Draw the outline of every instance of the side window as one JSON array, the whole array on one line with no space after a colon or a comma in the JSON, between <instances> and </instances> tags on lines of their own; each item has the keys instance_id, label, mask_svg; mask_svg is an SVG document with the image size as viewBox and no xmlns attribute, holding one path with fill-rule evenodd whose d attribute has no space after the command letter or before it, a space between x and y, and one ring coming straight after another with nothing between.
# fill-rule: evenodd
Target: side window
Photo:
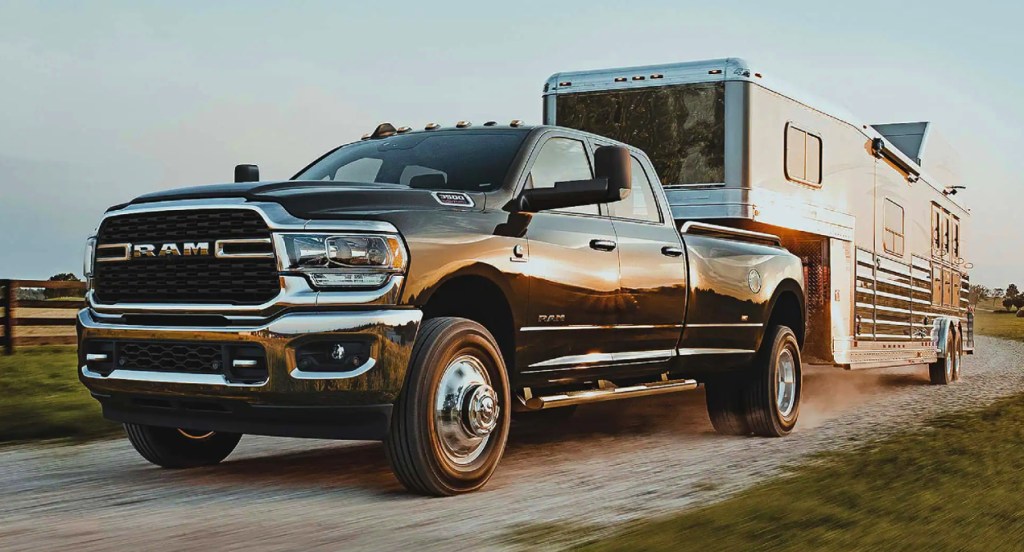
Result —
<instances>
[{"instance_id":1,"label":"side window","mask_svg":"<svg viewBox=\"0 0 1024 552\"><path fill-rule=\"evenodd\" d=\"M941 232L942 210L938 205L932 203L931 237L932 241L932 253L934 257L941 256L942 239Z\"/></svg>"},{"instance_id":2,"label":"side window","mask_svg":"<svg viewBox=\"0 0 1024 552\"><path fill-rule=\"evenodd\" d=\"M886 252L899 256L903 256L904 252L904 209L900 206L891 200L886 199L884 204L883 213L883 226L884 230L883 239L883 247Z\"/></svg>"},{"instance_id":3,"label":"side window","mask_svg":"<svg viewBox=\"0 0 1024 552\"><path fill-rule=\"evenodd\" d=\"M636 158L632 157L631 165L632 181L632 189L630 195L624 200L608 204L611 216L616 217L651 222L662 222L662 218L653 192L652 185L642 165Z\"/></svg>"},{"instance_id":4,"label":"side window","mask_svg":"<svg viewBox=\"0 0 1024 552\"><path fill-rule=\"evenodd\" d=\"M552 188L556 182L580 180L588 180L593 177L583 141L565 138L553 138L545 142L533 165L529 177L528 186L535 188ZM597 204L563 209L558 211L596 215L600 212Z\"/></svg>"},{"instance_id":5,"label":"side window","mask_svg":"<svg viewBox=\"0 0 1024 552\"><path fill-rule=\"evenodd\" d=\"M820 185L822 181L822 140L819 136L811 134L792 125L787 123L785 137L785 172L787 179L805 184Z\"/></svg>"}]
</instances>

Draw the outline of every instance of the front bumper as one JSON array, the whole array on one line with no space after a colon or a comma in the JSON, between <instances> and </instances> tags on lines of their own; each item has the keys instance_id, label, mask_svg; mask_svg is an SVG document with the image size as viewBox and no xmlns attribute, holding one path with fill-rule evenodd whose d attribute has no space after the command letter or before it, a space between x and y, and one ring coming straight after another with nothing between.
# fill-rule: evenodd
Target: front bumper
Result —
<instances>
[{"instance_id":1,"label":"front bumper","mask_svg":"<svg viewBox=\"0 0 1024 552\"><path fill-rule=\"evenodd\" d=\"M418 309L388 309L290 313L253 327L214 327L136 326L104 322L86 308L78 314L80 380L104 406L104 416L121 422L274 435L345 438L371 438L385 430L391 407L402 388L422 314ZM216 373L196 373L115 369L107 375L89 370L84 354L91 341L200 343L261 346L266 353L267 379L258 383L235 383ZM308 372L297 368L296 349L314 342L354 339L369 342L369 359L359 367L346 372ZM351 431L343 428L349 425L356 427Z\"/></svg>"}]
</instances>

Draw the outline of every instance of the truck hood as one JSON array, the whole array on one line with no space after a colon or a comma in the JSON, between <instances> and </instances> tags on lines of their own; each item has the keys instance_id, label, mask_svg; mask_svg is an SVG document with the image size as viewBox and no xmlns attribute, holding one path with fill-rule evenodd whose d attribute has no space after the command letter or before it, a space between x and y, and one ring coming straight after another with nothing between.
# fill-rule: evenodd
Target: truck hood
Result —
<instances>
[{"instance_id":1,"label":"truck hood","mask_svg":"<svg viewBox=\"0 0 1024 552\"><path fill-rule=\"evenodd\" d=\"M281 205L294 216L302 218L322 218L367 217L397 211L422 210L479 210L483 208L485 194L477 192L452 192L417 189L397 184L309 181L294 181L217 184L175 189L143 195L126 204L111 208L116 209L127 205L175 200L229 198L243 198L249 201L275 202ZM457 196L462 196L469 201L460 200Z\"/></svg>"}]
</instances>

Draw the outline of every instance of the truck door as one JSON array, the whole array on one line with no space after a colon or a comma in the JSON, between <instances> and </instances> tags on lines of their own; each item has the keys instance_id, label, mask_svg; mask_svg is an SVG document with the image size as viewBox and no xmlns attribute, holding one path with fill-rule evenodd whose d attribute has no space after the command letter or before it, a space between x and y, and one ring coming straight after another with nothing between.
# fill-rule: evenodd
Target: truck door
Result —
<instances>
[{"instance_id":1,"label":"truck door","mask_svg":"<svg viewBox=\"0 0 1024 552\"><path fill-rule=\"evenodd\" d=\"M632 161L632 192L626 199L608 205L618 245L620 272L620 300L617 330L614 335L614 356L621 361L657 360L671 356L681 335L686 303L686 260L683 245L677 230L660 207L647 169L634 157Z\"/></svg>"},{"instance_id":2,"label":"truck door","mask_svg":"<svg viewBox=\"0 0 1024 552\"><path fill-rule=\"evenodd\" d=\"M529 280L528 318L520 334L520 357L517 362L522 372L547 372L611 362L612 343L607 339L610 328L616 321L619 274L617 247L611 221L600 213L597 204L569 209L546 211L533 214L526 230L529 252L526 268ZM553 187L554 182L591 179L592 170L587 148L582 140L565 137L553 137L546 140L534 155L525 186L534 188Z\"/></svg>"}]
</instances>

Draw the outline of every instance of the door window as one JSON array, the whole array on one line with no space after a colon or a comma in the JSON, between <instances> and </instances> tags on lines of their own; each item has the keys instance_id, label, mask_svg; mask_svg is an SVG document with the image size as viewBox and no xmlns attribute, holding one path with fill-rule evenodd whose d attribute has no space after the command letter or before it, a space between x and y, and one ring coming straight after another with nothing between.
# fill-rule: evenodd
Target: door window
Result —
<instances>
[{"instance_id":1,"label":"door window","mask_svg":"<svg viewBox=\"0 0 1024 552\"><path fill-rule=\"evenodd\" d=\"M884 227L883 244L885 251L892 254L900 256L904 255L904 212L903 208L891 200L886 199L884 204L883 215L883 223Z\"/></svg>"},{"instance_id":2,"label":"door window","mask_svg":"<svg viewBox=\"0 0 1024 552\"><path fill-rule=\"evenodd\" d=\"M527 187L538 188L551 188L558 182L567 181L588 180L593 177L583 141L560 137L550 139L544 144L534 163L528 178ZM558 211L595 215L599 214L598 205L594 204L562 209Z\"/></svg>"},{"instance_id":3,"label":"door window","mask_svg":"<svg viewBox=\"0 0 1024 552\"><path fill-rule=\"evenodd\" d=\"M649 179L642 165L636 158L632 156L631 161L632 166L631 193L626 199L609 204L610 213L613 217L650 222L662 222L661 214Z\"/></svg>"}]
</instances>

